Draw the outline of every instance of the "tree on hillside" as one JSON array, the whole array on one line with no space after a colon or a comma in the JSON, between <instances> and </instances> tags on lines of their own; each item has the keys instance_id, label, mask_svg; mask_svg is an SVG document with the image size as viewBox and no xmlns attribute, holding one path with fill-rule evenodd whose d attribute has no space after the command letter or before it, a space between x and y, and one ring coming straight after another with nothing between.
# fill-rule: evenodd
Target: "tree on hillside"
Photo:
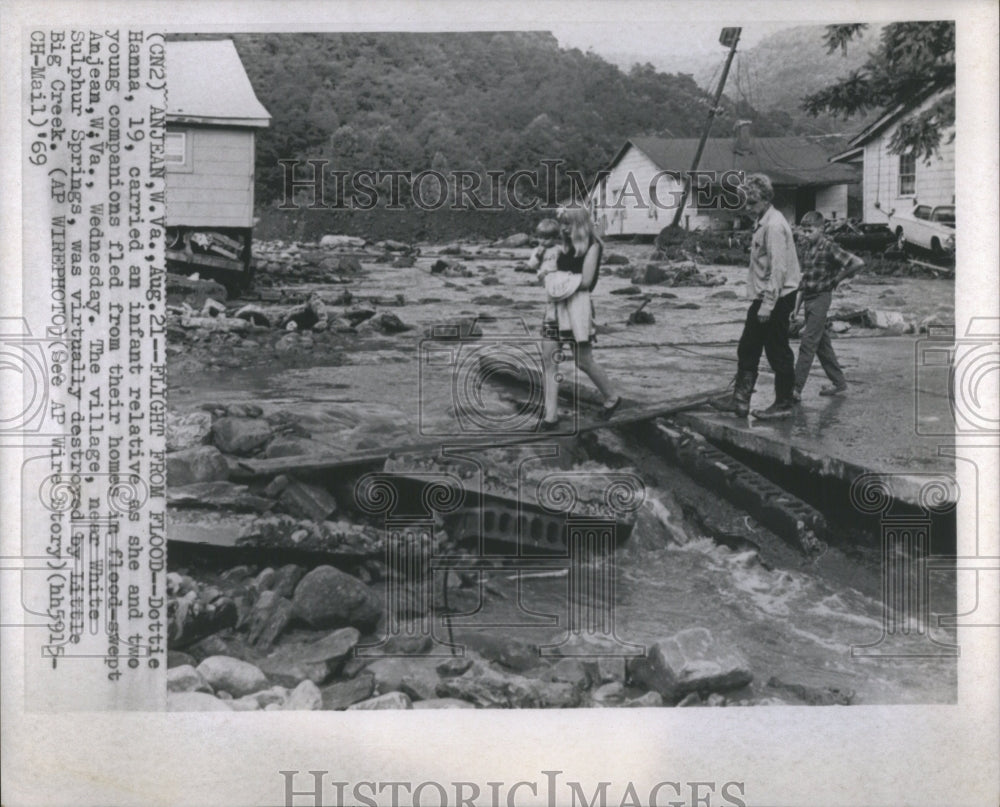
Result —
<instances>
[{"instance_id":1,"label":"tree on hillside","mask_svg":"<svg viewBox=\"0 0 1000 807\"><path fill-rule=\"evenodd\" d=\"M930 97L936 98L927 109L910 115L901 122L890 141L889 150L896 155L909 151L926 160L938 152L945 132L955 124L955 26L953 21L893 23L884 27L878 48L870 54L866 63L831 86L803 98L802 108L814 116L824 112L844 117L876 110L888 112L902 105L917 104ZM824 39L829 52L846 49L851 40L867 26L860 24L828 26ZM953 130L948 142L954 139Z\"/></svg>"}]
</instances>

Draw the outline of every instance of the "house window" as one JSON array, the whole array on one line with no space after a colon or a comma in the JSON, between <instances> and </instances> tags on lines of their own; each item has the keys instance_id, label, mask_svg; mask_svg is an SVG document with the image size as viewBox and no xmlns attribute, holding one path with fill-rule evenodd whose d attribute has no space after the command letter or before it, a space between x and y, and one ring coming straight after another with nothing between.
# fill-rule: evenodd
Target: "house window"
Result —
<instances>
[{"instance_id":1,"label":"house window","mask_svg":"<svg viewBox=\"0 0 1000 807\"><path fill-rule=\"evenodd\" d=\"M915 193L916 161L915 154L911 153L900 155L899 162L899 196L913 195Z\"/></svg>"},{"instance_id":2,"label":"house window","mask_svg":"<svg viewBox=\"0 0 1000 807\"><path fill-rule=\"evenodd\" d=\"M167 167L175 170L187 167L189 163L187 150L188 146L186 133L182 132L167 132L165 139L165 162Z\"/></svg>"}]
</instances>

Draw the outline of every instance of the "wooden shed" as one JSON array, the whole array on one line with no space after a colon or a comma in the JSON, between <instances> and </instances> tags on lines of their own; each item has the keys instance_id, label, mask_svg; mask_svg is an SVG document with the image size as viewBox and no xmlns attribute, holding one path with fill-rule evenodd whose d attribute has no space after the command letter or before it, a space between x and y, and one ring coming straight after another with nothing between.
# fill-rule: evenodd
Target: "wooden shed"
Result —
<instances>
[{"instance_id":1,"label":"wooden shed","mask_svg":"<svg viewBox=\"0 0 1000 807\"><path fill-rule=\"evenodd\" d=\"M270 125L270 115L256 97L234 44L231 40L171 41L166 44L166 62L168 71L166 148L167 190L167 258L170 269L213 276L230 286L240 286L249 280L254 209L255 132Z\"/></svg>"}]
</instances>

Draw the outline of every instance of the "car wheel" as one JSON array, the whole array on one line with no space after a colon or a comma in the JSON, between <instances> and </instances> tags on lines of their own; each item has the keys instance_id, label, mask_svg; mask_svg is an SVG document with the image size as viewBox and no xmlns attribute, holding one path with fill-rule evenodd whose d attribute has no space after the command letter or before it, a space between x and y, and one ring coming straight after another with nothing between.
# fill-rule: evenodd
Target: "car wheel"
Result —
<instances>
[{"instance_id":1,"label":"car wheel","mask_svg":"<svg viewBox=\"0 0 1000 807\"><path fill-rule=\"evenodd\" d=\"M930 246L932 253L936 256L943 256L944 252L940 240L936 237L932 237Z\"/></svg>"}]
</instances>

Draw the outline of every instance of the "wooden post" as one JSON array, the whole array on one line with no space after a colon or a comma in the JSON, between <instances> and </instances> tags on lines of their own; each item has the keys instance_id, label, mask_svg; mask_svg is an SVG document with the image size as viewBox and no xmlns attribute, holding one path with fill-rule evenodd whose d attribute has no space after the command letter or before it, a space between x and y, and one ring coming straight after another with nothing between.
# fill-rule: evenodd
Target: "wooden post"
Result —
<instances>
[{"instance_id":1,"label":"wooden post","mask_svg":"<svg viewBox=\"0 0 1000 807\"><path fill-rule=\"evenodd\" d=\"M684 187L679 205L670 226L675 227L679 225L690 192L692 175L697 170L718 106L738 44L741 28L724 28L719 39L721 43L730 47L713 101L709 111L705 127L701 136L690 171L684 179Z\"/></svg>"}]
</instances>

